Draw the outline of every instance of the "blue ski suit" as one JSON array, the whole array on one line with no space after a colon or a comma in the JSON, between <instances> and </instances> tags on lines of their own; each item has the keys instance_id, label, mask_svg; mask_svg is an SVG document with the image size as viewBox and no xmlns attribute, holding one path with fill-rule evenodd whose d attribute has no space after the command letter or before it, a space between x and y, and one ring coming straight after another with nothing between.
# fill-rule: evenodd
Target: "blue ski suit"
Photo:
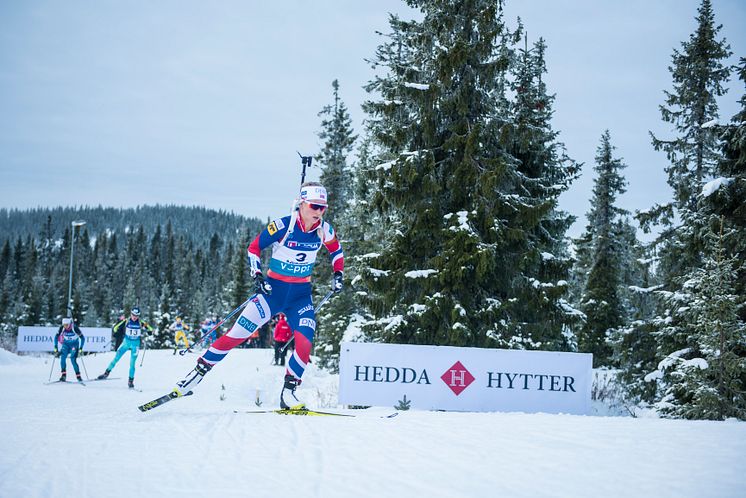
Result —
<instances>
[{"instance_id":1,"label":"blue ski suit","mask_svg":"<svg viewBox=\"0 0 746 498\"><path fill-rule=\"evenodd\" d=\"M55 353L58 353L58 345L61 346L60 356L61 368L62 373L66 372L66 365L68 354L76 375L80 373L80 371L77 361L77 356L82 349L85 342L85 337L77 324L71 324L68 326L60 326L55 337Z\"/></svg>"},{"instance_id":2,"label":"blue ski suit","mask_svg":"<svg viewBox=\"0 0 746 498\"><path fill-rule=\"evenodd\" d=\"M143 331L152 332L153 330L149 324L139 319L133 321L131 317L117 323L113 328L114 332L119 332L124 327L124 339L115 356L107 368L108 371L111 371L124 354L128 351L130 352L130 359L129 378L134 378L136 361L141 344L141 339Z\"/></svg>"}]
</instances>

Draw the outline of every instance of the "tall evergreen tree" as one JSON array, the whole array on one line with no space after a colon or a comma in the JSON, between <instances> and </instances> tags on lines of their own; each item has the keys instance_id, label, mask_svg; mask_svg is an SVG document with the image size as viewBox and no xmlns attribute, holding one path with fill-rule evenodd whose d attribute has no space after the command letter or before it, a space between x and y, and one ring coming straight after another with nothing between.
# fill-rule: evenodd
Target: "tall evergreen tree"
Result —
<instances>
[{"instance_id":1,"label":"tall evergreen tree","mask_svg":"<svg viewBox=\"0 0 746 498\"><path fill-rule=\"evenodd\" d=\"M542 38L530 49L524 36L524 48L519 51L513 70L514 77L511 86L516 96L512 108L513 132L509 152L519 160L518 173L523 177L523 188L538 207L527 227L528 245L523 264L524 277L516 288L518 299L514 301L512 313L522 321L522 340L530 339L537 348L566 349L570 346L569 327L578 322L580 314L567 303L569 271L572 261L567 250L565 233L576 218L558 209L559 195L567 190L579 171L579 166L566 155L563 144L557 140L559 133L553 130L551 124L554 96L548 93L544 79L547 72L545 60L546 44Z\"/></svg>"},{"instance_id":2,"label":"tall evergreen tree","mask_svg":"<svg viewBox=\"0 0 746 498\"><path fill-rule=\"evenodd\" d=\"M623 387L623 396L632 402L652 402L656 393L655 384L645 380L645 375L657 368L657 348L655 334L656 324L653 320L657 303L655 293L661 288L652 267L654 259L651 255L652 245L639 243L636 238L636 232L628 220L624 220L619 231L623 235L622 239L627 248L623 253L622 265L623 271L621 294L626 305L627 322L612 335L612 346L614 350L613 365L618 368L617 377Z\"/></svg>"},{"instance_id":3,"label":"tall evergreen tree","mask_svg":"<svg viewBox=\"0 0 746 498\"><path fill-rule=\"evenodd\" d=\"M664 359L659 367L665 380L663 395L657 406L664 415L685 418L722 420L729 417L746 418L746 331L746 323L739 319L737 311L737 296L732 293L735 286L736 273L734 269L736 259L725 257L721 237L711 233L708 238L712 256L706 258L704 268L690 271L682 285L682 292L670 298L682 306L682 314L691 321L693 333L687 339L687 347Z\"/></svg>"},{"instance_id":4,"label":"tall evergreen tree","mask_svg":"<svg viewBox=\"0 0 746 498\"><path fill-rule=\"evenodd\" d=\"M353 165L352 186L348 209L338 219L338 231L341 235L345 253L345 276L348 286L342 294L334 297L327 310L321 313L320 333L314 344L322 366L336 372L339 364L340 343L346 340L362 341L367 339L360 326L371 318L365 304L367 295L359 286L361 275L367 267L369 259L378 255L374 252L381 247L383 239L381 218L375 210L371 209L370 201L374 187L368 180L371 171L374 165L371 161L370 139L365 139L359 148L357 160Z\"/></svg>"},{"instance_id":5,"label":"tall evergreen tree","mask_svg":"<svg viewBox=\"0 0 746 498\"><path fill-rule=\"evenodd\" d=\"M735 267L736 275L734 292L737 297L738 312L740 319L746 321L746 256L746 194L746 58L741 58L738 67L738 73L743 85L743 92L740 100L741 108L727 125L718 128L721 133L722 155L716 169L716 178L704 191L702 204L707 213L714 215L715 225L721 221L724 225L723 246L727 257L736 257L739 262Z\"/></svg>"},{"instance_id":6,"label":"tall evergreen tree","mask_svg":"<svg viewBox=\"0 0 746 498\"><path fill-rule=\"evenodd\" d=\"M718 159L717 138L713 130L704 125L718 119L718 108L716 98L728 92L723 85L729 78L730 68L722 63L732 54L726 41L716 39L722 25L715 25L711 0L702 0L696 20L697 28L688 41L682 43L682 51L674 50L670 70L673 81L673 92L665 91L667 101L660 108L663 121L672 124L678 133L677 137L668 140L656 138L651 132L655 149L665 151L670 162L666 170L674 195L674 207L679 210L684 209L696 210L696 195L703 180L710 176Z\"/></svg>"},{"instance_id":7,"label":"tall evergreen tree","mask_svg":"<svg viewBox=\"0 0 746 498\"><path fill-rule=\"evenodd\" d=\"M349 238L346 231L355 224L348 212L352 190L352 174L348 158L356 139L348 111L339 94L339 83L336 79L332 82L333 92L333 103L324 107L318 116L322 118L321 129L318 135L323 142L322 149L316 158L322 169L320 181L329 191L329 206L323 218L334 226L347 257L351 255L346 243ZM341 337L352 316L353 306L351 294L347 292L333 298L318 315L319 325L319 333L316 339L316 352L321 358L322 365L335 369L337 364ZM316 302L329 290L324 284L331 281L332 271L328 259L323 258L318 261L316 272L316 280L323 283L317 289Z\"/></svg>"},{"instance_id":8,"label":"tall evergreen tree","mask_svg":"<svg viewBox=\"0 0 746 498\"><path fill-rule=\"evenodd\" d=\"M746 418L746 257L746 147L746 88L740 100L741 109L727 125L717 127L721 138L722 155L715 172L717 178L703 187L699 200L700 214L708 228L704 268L693 270L683 278L683 294L687 296L683 313L693 332L687 338L688 353L680 355L686 360L663 364L665 392L660 406L667 415L693 418L722 419L728 417ZM746 85L746 59L742 58L738 67L739 77Z\"/></svg>"},{"instance_id":9,"label":"tall evergreen tree","mask_svg":"<svg viewBox=\"0 0 746 498\"><path fill-rule=\"evenodd\" d=\"M666 91L666 102L660 108L663 121L673 125L678 135L670 139L660 139L651 133L654 148L665 152L670 163L666 168L668 183L673 191L673 203L654 206L650 211L637 214L644 228L649 228L652 223L662 222L666 228L661 235L661 267L666 283L700 264L702 249L701 238L697 235L701 227L697 218L697 196L703 181L711 176L719 156L716 129L709 125L719 119L716 98L728 92L723 85L729 78L730 68L722 62L731 55L730 48L725 40L716 40L722 25L715 26L714 14L710 0L702 0L696 20L697 28L687 42L683 42L681 51L675 49L669 69L673 80L673 92ZM683 221L680 225L673 225L676 215Z\"/></svg>"},{"instance_id":10,"label":"tall evergreen tree","mask_svg":"<svg viewBox=\"0 0 746 498\"><path fill-rule=\"evenodd\" d=\"M357 138L354 134L351 123L351 118L346 106L339 96L339 81L335 79L332 83L333 93L333 103L326 106L317 114L322 118L321 131L317 134L322 141L322 151L315 157L322 170L319 181L329 190L329 208L324 217L334 225L338 216L343 213L347 206L351 185L351 176L348 161L348 157Z\"/></svg>"},{"instance_id":11,"label":"tall evergreen tree","mask_svg":"<svg viewBox=\"0 0 746 498\"><path fill-rule=\"evenodd\" d=\"M591 209L587 216L588 222L585 232L580 239L581 244L588 248L588 265L580 305L587 318L578 335L578 349L582 352L589 352L594 354L594 366L609 365L611 354L609 339L614 330L622 325L625 321L624 305L621 296L623 283L622 276L624 269L623 253L627 242L619 230L625 226L619 223L627 212L617 206L617 198L626 191L626 181L621 172L626 166L621 159L613 157L614 148L611 142L610 132L606 130L602 136L595 159L597 176L594 181L593 195L591 201Z\"/></svg>"},{"instance_id":12,"label":"tall evergreen tree","mask_svg":"<svg viewBox=\"0 0 746 498\"><path fill-rule=\"evenodd\" d=\"M362 273L367 307L374 317L364 329L386 341L405 343L550 348L563 341L559 325L549 333L534 326L550 315L533 316L530 324L519 298L523 289L546 284L545 289L562 287L560 282L543 282L537 278L536 263L546 246L538 238L541 222L550 222L555 204L539 177L549 178L547 159L557 152L550 135L527 137L526 158L513 155L522 130L526 131L506 106L504 78L511 64L512 52L504 50L507 41L518 37L506 28L496 3L485 1L461 2L411 2L423 15L421 21L403 21L392 15L388 40L378 48L373 64L387 72L368 84L368 90L381 96L365 105L378 164L369 171L374 185L371 194L372 206L379 211L386 238ZM529 176L520 168L535 169L536 177ZM542 72L534 61L534 75ZM531 89L540 88L536 78Z\"/></svg>"},{"instance_id":13,"label":"tall evergreen tree","mask_svg":"<svg viewBox=\"0 0 746 498\"><path fill-rule=\"evenodd\" d=\"M670 394L668 387L685 385L679 377L682 371L664 367L672 362L686 364L700 353L692 340L699 333L687 312L688 304L682 298L690 293L683 287L697 270L703 268L705 262L712 259L711 246L705 245L706 235L712 232L708 215L702 211L699 201L702 183L710 179L718 162L717 127L711 126L719 119L716 98L726 93L724 85L730 74L730 68L722 63L731 53L725 40L716 39L722 26L715 26L711 0L702 0L698 12L696 30L682 46L681 51L674 50L671 68L674 92L666 92L666 102L660 109L663 120L674 125L678 136L665 140L653 136L653 147L665 152L670 163L667 168L668 182L673 191L673 203L653 207L648 213L637 213L643 228L648 229L653 222L663 222L664 228L657 240L659 258L658 273L662 288L657 293L661 298L656 316L648 322L656 341L656 355L662 374L646 376L657 388L654 400ZM678 398L684 405L693 399L684 395ZM690 368L686 373L694 373Z\"/></svg>"}]
</instances>

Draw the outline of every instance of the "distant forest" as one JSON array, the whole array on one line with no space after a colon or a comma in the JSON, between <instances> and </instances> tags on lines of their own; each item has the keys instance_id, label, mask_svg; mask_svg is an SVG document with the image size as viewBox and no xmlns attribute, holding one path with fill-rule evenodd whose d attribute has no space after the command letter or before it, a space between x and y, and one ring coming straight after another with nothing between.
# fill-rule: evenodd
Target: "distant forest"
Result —
<instances>
[{"instance_id":1,"label":"distant forest","mask_svg":"<svg viewBox=\"0 0 746 498\"><path fill-rule=\"evenodd\" d=\"M12 349L18 325L57 325L67 312L71 249L72 221L83 220L85 225L75 228L72 305L74 313L83 326L111 326L118 317L137 304L142 309L144 319L160 330L153 339L156 347L169 346L171 339L165 330L178 313L190 326L196 326L209 314L221 315L243 301L249 290L245 268L245 246L265 225L259 219L196 207L151 206L126 209L95 207L34 209L25 211L0 209L0 323L1 345Z\"/></svg>"}]
</instances>

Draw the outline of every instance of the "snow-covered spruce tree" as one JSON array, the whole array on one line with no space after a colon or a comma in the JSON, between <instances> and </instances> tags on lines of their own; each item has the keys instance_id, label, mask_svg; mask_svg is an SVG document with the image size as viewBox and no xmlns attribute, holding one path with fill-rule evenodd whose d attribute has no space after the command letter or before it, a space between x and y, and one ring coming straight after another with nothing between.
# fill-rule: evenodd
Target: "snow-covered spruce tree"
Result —
<instances>
[{"instance_id":1,"label":"snow-covered spruce tree","mask_svg":"<svg viewBox=\"0 0 746 498\"><path fill-rule=\"evenodd\" d=\"M703 246L697 232L702 228L697 218L697 197L703 181L711 177L720 154L717 148L717 131L712 124L718 121L718 109L716 98L728 92L722 85L729 79L730 69L722 63L731 53L725 40L718 41L716 37L722 26L715 26L711 0L703 0L696 19L699 26L687 42L682 42L682 52L675 49L669 69L672 75L674 92L666 92L666 102L660 108L663 121L672 124L678 135L670 139L660 139L651 133L654 148L665 152L670 163L666 168L668 183L673 191L673 202L655 206L647 212L637 214L643 227L647 229L653 223L660 222L666 227L659 239L661 260L660 269L668 278L664 278L668 286L671 278L682 275L692 268L700 265ZM680 225L674 225L675 215L681 219Z\"/></svg>"},{"instance_id":2,"label":"snow-covered spruce tree","mask_svg":"<svg viewBox=\"0 0 746 498\"><path fill-rule=\"evenodd\" d=\"M696 269L684 278L685 301L684 315L693 326L693 334L687 337L689 349L684 357L689 361L671 362L668 366L673 374L667 376L666 392L661 404L663 412L669 415L691 418L722 419L728 417L746 418L746 290L746 120L746 91L740 100L741 108L728 125L719 127L723 155L717 166L715 174L717 178L703 187L699 200L700 216L707 217L708 235L704 270ZM746 84L746 59L741 59L738 70L741 80ZM703 368L690 368L698 365Z\"/></svg>"},{"instance_id":3,"label":"snow-covered spruce tree","mask_svg":"<svg viewBox=\"0 0 746 498\"><path fill-rule=\"evenodd\" d=\"M623 260L621 266L623 270L620 294L625 305L627 322L610 337L613 350L612 364L618 368L617 377L623 387L625 397L634 403L652 401L655 394L655 384L644 381L644 376L657 368L656 352L657 346L653 333L655 329L650 319L654 316L657 300L654 294L659 288L652 266L654 259L650 254L651 245L641 243L637 240L635 227L626 219L621 221L618 231L622 236Z\"/></svg>"},{"instance_id":4,"label":"snow-covered spruce tree","mask_svg":"<svg viewBox=\"0 0 746 498\"><path fill-rule=\"evenodd\" d=\"M720 132L722 156L717 166L715 175L717 178L703 188L703 199L701 205L705 212L714 215L714 229L720 221L724 223L725 229L722 243L727 257L735 257L740 263L735 266L737 277L735 283L734 292L737 297L738 313L741 320L746 320L746 58L741 58L738 67L739 77L744 85L743 93L740 99L741 108L727 125L717 127Z\"/></svg>"},{"instance_id":5,"label":"snow-covered spruce tree","mask_svg":"<svg viewBox=\"0 0 746 498\"><path fill-rule=\"evenodd\" d=\"M578 351L594 354L594 366L609 366L612 352L609 340L613 331L624 324L626 316L621 294L625 244L625 240L619 230L624 227L620 222L627 212L617 206L617 198L626 191L626 181L621 171L627 166L620 159L613 157L614 147L611 143L610 131L606 130L602 135L595 159L596 163L594 170L597 174L594 185L590 211L587 215L588 223L584 233L579 240L587 254L587 277L585 275L580 306L586 318L578 333Z\"/></svg>"},{"instance_id":6,"label":"snow-covered spruce tree","mask_svg":"<svg viewBox=\"0 0 746 498\"><path fill-rule=\"evenodd\" d=\"M735 286L736 274L734 267L737 263L736 258L727 258L722 244L722 231L720 236L710 232L707 243L710 250L703 269L695 269L686 276L681 288L685 298L678 301L687 304L679 311L691 322L694 333L687 338L688 347L664 359L659 366L660 376L666 382L662 399L656 404L663 415L679 418L722 420L729 417L746 418L746 364L744 352L746 348L746 324L737 316L737 296L732 293Z\"/></svg>"},{"instance_id":7,"label":"snow-covered spruce tree","mask_svg":"<svg viewBox=\"0 0 746 498\"><path fill-rule=\"evenodd\" d=\"M148 337L148 347L155 348L170 348L174 347L173 336L168 328L172 322L172 292L168 283L163 283L161 289L158 301L158 308L154 310L153 321L151 325L154 329L153 335Z\"/></svg>"},{"instance_id":8,"label":"snow-covered spruce tree","mask_svg":"<svg viewBox=\"0 0 746 498\"><path fill-rule=\"evenodd\" d=\"M557 207L559 195L567 190L579 171L579 166L566 155L564 145L556 140L559 134L551 129L554 96L548 93L544 79L547 70L545 62L546 44L542 38L530 49L524 36L524 47L519 53L512 70L513 76L511 87L515 94L515 100L511 106L512 130L506 136L513 140L508 150L518 161L517 170L522 179L521 192L532 200L535 207L525 225L528 237L526 251L521 262L523 277L515 282L515 294L518 299L511 302L509 313L520 322L520 333L507 346L522 347L529 340L528 348L568 349L573 342L569 327L579 321L581 314L567 303L568 283L572 261L568 252L565 234L575 218Z\"/></svg>"},{"instance_id":9,"label":"snow-covered spruce tree","mask_svg":"<svg viewBox=\"0 0 746 498\"><path fill-rule=\"evenodd\" d=\"M339 83L336 79L332 82L333 94L333 103L326 106L318 113L322 119L321 129L318 135L323 143L321 152L314 157L322 169L320 177L320 181L330 193L328 210L325 214L325 218L334 225L338 222L336 218L345 212L350 194L352 178L350 168L348 164L348 157L352 150L356 139L351 123L351 118L347 109L339 94Z\"/></svg>"},{"instance_id":10,"label":"snow-covered spruce tree","mask_svg":"<svg viewBox=\"0 0 746 498\"><path fill-rule=\"evenodd\" d=\"M345 227L344 240L349 241L345 247L345 269L354 299L356 310L343 334L343 340L382 341L381 323L387 323L385 296L378 293L378 276L386 273L375 268L383 248L398 222L399 215L387 202L387 197L380 189L387 184L384 178L388 166L405 148L404 132L413 127L412 110L402 99L402 93L408 92L410 97L419 96L414 87L423 88L420 84L405 86L406 82L417 82L416 39L421 28L417 22L404 20L395 15L389 15L390 34L379 34L388 40L378 46L374 57L368 61L377 74L365 87L370 94L380 94L380 99L365 101L363 108L367 115L365 132L353 173L353 196L350 209L350 224ZM380 323L376 317L383 317Z\"/></svg>"},{"instance_id":11,"label":"snow-covered spruce tree","mask_svg":"<svg viewBox=\"0 0 746 498\"><path fill-rule=\"evenodd\" d=\"M354 224L349 212L350 201L352 194L352 169L347 160L357 138L354 134L349 113L339 94L339 83L336 79L332 82L333 94L333 103L324 107L318 116L322 118L321 131L317 134L323 142L322 151L315 157L322 170L319 180L329 191L329 206L324 217L335 229L345 252L349 254L347 229ZM320 356L322 366L334 370L338 367L339 345L343 333L353 314L354 307L352 294L348 290L327 303L318 315L318 335L315 342L315 353ZM332 273L328 258L323 257L318 261L316 281L322 284L316 286L316 303L329 291L329 287L323 284L331 281ZM346 270L346 279L349 284L350 272Z\"/></svg>"},{"instance_id":12,"label":"snow-covered spruce tree","mask_svg":"<svg viewBox=\"0 0 746 498\"><path fill-rule=\"evenodd\" d=\"M716 98L726 92L722 85L729 77L730 69L722 64L731 54L725 41L716 39L721 26L715 26L711 0L703 0L696 19L698 26L687 42L682 43L682 51L674 50L671 68L674 92L666 92L666 104L660 107L663 120L673 125L678 135L666 141L652 135L654 148L665 151L670 164L667 168L668 182L673 190L673 200L670 204L657 205L648 212L636 215L646 231L653 223L660 222L665 227L656 241L659 258L657 269L662 288L657 294L661 297L657 315L650 322L657 344L657 360L662 361L675 355L682 361L690 359L689 355L694 354L688 344L690 337L696 334L693 325L682 311L687 306L679 299L686 294L681 287L691 272L703 266L703 256L706 252L703 235L710 230L707 218L700 213L698 197L703 182L711 177L719 157L716 128L711 125L719 118ZM662 388L671 383L671 379L664 377L648 376ZM661 396L664 389L658 389L656 396Z\"/></svg>"},{"instance_id":13,"label":"snow-covered spruce tree","mask_svg":"<svg viewBox=\"0 0 746 498\"><path fill-rule=\"evenodd\" d=\"M338 370L340 343L346 341L368 341L375 338L365 335L362 325L372 317L366 305L368 294L360 283L362 279L361 275L368 267L370 259L376 257L383 243L384 224L377 211L371 208L370 200L376 187L370 180L375 165L371 161L372 154L370 140L365 139L358 150L358 157L353 166L353 182L348 208L339 219L338 232L342 237L345 254L345 272L346 288L341 295L335 296L330 306L331 311L338 305L346 311L347 315L339 315L333 323L324 322L316 344L316 352L320 356L321 365L334 371Z\"/></svg>"},{"instance_id":14,"label":"snow-covered spruce tree","mask_svg":"<svg viewBox=\"0 0 746 498\"><path fill-rule=\"evenodd\" d=\"M422 21L404 21L392 16L388 40L378 48L373 64L384 72L366 87L381 97L364 105L379 164L370 172L375 185L371 200L387 231L377 256L369 258L360 282L368 289L364 302L374 317L363 329L371 336L387 342L473 346L553 347L562 337L530 337L533 329L527 327L518 289L538 283L535 273L525 273L529 258L542 258L532 231L552 212L552 203L532 192L535 183L519 170L520 161L508 150L518 142L503 90L512 52L504 50L506 38L517 36L507 30L495 2L433 2L415 1L408 3L422 12Z\"/></svg>"}]
</instances>

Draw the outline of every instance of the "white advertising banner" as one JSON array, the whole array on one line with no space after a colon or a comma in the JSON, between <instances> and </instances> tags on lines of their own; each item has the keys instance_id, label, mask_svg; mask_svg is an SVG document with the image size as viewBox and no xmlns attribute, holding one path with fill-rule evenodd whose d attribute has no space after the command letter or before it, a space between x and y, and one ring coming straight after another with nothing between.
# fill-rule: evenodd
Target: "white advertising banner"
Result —
<instances>
[{"instance_id":1,"label":"white advertising banner","mask_svg":"<svg viewBox=\"0 0 746 498\"><path fill-rule=\"evenodd\" d=\"M41 326L27 327L29 326L20 326L18 330L17 347L17 352L52 352L54 349L54 338L60 326L47 327ZM85 337L85 342L83 350L89 352L103 352L110 351L111 347L111 329L107 328L103 328L81 327L81 331Z\"/></svg>"},{"instance_id":2,"label":"white advertising banner","mask_svg":"<svg viewBox=\"0 0 746 498\"><path fill-rule=\"evenodd\" d=\"M341 344L339 400L341 404L371 406L396 406L406 398L412 408L431 410L470 411L508 411L585 414L590 412L592 372L592 354L575 353L385 344L349 342Z\"/></svg>"}]
</instances>

